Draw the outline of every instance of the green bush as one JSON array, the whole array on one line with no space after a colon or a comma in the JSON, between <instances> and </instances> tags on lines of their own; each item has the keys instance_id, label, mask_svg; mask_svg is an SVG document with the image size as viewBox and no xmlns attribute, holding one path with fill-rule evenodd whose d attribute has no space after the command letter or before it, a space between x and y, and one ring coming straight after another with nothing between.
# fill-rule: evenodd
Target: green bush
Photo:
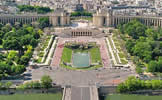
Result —
<instances>
[{"instance_id":1,"label":"green bush","mask_svg":"<svg viewBox=\"0 0 162 100\"><path fill-rule=\"evenodd\" d=\"M117 92L122 93L128 93L133 91L142 90L152 89L153 90L162 89L162 80L146 80L148 81L141 80L137 78L133 77L129 77L125 82L121 83L117 86Z\"/></svg>"}]
</instances>

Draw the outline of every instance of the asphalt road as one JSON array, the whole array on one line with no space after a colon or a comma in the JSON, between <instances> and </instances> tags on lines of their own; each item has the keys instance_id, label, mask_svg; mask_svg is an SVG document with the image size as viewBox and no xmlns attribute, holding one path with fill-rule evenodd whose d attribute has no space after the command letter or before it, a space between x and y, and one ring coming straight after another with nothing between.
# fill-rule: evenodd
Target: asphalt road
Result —
<instances>
[{"instance_id":1,"label":"asphalt road","mask_svg":"<svg viewBox=\"0 0 162 100\"><path fill-rule=\"evenodd\" d=\"M90 88L88 87L72 87L71 90L71 100L91 100L90 97Z\"/></svg>"}]
</instances>

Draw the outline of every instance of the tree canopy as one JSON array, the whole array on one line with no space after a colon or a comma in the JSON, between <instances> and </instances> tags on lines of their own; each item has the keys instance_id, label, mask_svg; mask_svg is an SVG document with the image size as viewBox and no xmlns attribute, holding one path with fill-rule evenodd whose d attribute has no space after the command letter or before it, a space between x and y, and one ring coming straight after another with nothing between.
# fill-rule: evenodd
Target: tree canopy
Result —
<instances>
[{"instance_id":1,"label":"tree canopy","mask_svg":"<svg viewBox=\"0 0 162 100\"><path fill-rule=\"evenodd\" d=\"M157 60L162 56L162 43L161 39L162 35L162 28L154 29L156 28L148 27L144 25L136 19L137 20L133 20L126 24L121 24L117 27L125 38L127 51L135 58L139 57L140 60L134 62L137 64L139 63L137 62L142 62L146 64L147 66L148 71L153 72L162 72L161 68L158 67L162 67L157 64L162 62ZM159 68L155 68L155 66L157 67Z\"/></svg>"},{"instance_id":2,"label":"tree canopy","mask_svg":"<svg viewBox=\"0 0 162 100\"><path fill-rule=\"evenodd\" d=\"M75 11L77 12L72 12L71 15L73 17L85 16L89 16L92 17L92 13L84 11Z\"/></svg>"},{"instance_id":3,"label":"tree canopy","mask_svg":"<svg viewBox=\"0 0 162 100\"><path fill-rule=\"evenodd\" d=\"M14 26L16 25L5 24L7 25L2 25L0 28L0 36L2 41L1 42L2 47L3 45L3 49L7 51L6 53L0 53L0 79L5 78L9 76L20 74L24 72L25 71L25 67L28 63L30 59L32 56L33 52L33 48L37 46L41 34L40 33L41 29L37 28L32 27L34 26L28 25L22 25Z\"/></svg>"},{"instance_id":4,"label":"tree canopy","mask_svg":"<svg viewBox=\"0 0 162 100\"><path fill-rule=\"evenodd\" d=\"M40 14L48 13L49 12L54 11L52 10L48 7L32 6L28 5L19 5L18 7L21 13L22 12L36 12Z\"/></svg>"}]
</instances>

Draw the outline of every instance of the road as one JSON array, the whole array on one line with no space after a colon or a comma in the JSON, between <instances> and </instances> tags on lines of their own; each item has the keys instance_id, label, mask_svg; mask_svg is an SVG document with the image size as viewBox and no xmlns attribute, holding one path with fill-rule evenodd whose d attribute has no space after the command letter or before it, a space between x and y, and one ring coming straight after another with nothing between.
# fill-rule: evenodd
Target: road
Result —
<instances>
[{"instance_id":1,"label":"road","mask_svg":"<svg viewBox=\"0 0 162 100\"><path fill-rule=\"evenodd\" d=\"M72 87L71 90L71 100L91 100L90 95L90 88L88 87Z\"/></svg>"}]
</instances>

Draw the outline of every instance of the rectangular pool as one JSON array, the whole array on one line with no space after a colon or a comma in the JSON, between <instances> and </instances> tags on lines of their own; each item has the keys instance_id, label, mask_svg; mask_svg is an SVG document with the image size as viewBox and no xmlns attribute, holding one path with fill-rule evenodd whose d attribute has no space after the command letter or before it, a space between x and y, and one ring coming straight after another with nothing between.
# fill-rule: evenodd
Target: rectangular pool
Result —
<instances>
[{"instance_id":1,"label":"rectangular pool","mask_svg":"<svg viewBox=\"0 0 162 100\"><path fill-rule=\"evenodd\" d=\"M91 66L90 65L90 55L87 53L75 52L77 53L73 53L73 56L72 61L73 67L82 68Z\"/></svg>"}]
</instances>

